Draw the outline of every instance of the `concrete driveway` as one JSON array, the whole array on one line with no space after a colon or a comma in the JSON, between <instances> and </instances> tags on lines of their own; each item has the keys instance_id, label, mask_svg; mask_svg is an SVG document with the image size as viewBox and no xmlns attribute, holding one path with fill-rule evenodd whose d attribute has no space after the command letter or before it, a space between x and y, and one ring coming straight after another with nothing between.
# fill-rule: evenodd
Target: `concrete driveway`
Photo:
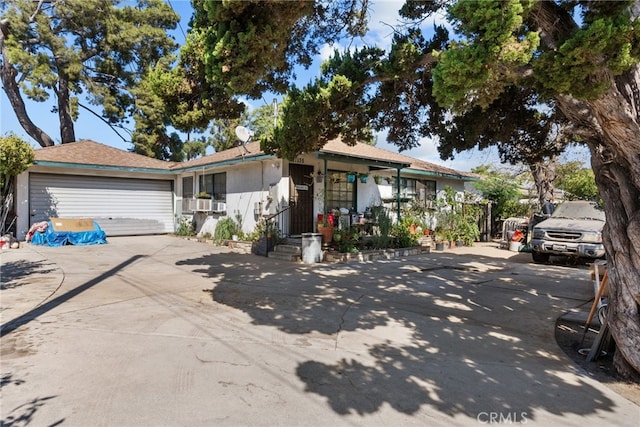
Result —
<instances>
[{"instance_id":1,"label":"concrete driveway","mask_svg":"<svg viewBox=\"0 0 640 427\"><path fill-rule=\"evenodd\" d=\"M221 426L449 425L520 424L551 426L615 425L636 427L640 408L579 371L554 342L554 320L571 309L588 310L593 292L586 269L530 264L528 254L516 254L487 244L395 260L333 265L309 265L281 262L168 236L110 238L105 246L47 248L30 246L2 253L2 316L1 417L3 426Z\"/></svg>"}]
</instances>

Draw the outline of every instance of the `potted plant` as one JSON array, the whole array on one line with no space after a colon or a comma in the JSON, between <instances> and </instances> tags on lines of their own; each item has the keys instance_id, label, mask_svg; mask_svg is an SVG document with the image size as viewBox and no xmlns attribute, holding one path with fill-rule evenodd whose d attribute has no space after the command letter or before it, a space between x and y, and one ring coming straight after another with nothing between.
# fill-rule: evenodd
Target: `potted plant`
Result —
<instances>
[{"instance_id":1,"label":"potted plant","mask_svg":"<svg viewBox=\"0 0 640 427\"><path fill-rule=\"evenodd\" d=\"M347 182L350 183L354 183L356 178L356 173L354 172L348 172L347 175Z\"/></svg>"},{"instance_id":2,"label":"potted plant","mask_svg":"<svg viewBox=\"0 0 640 427\"><path fill-rule=\"evenodd\" d=\"M382 176L378 175L375 175L374 178L374 182L378 185L380 185L382 182L382 178L383 180Z\"/></svg>"},{"instance_id":3,"label":"potted plant","mask_svg":"<svg viewBox=\"0 0 640 427\"><path fill-rule=\"evenodd\" d=\"M361 183L367 183L368 178L368 174L366 173L360 173L358 176Z\"/></svg>"},{"instance_id":4,"label":"potted plant","mask_svg":"<svg viewBox=\"0 0 640 427\"><path fill-rule=\"evenodd\" d=\"M328 244L332 242L334 234L334 223L333 214L326 214L328 215L323 215L322 220L317 223L318 232L322 234L322 244ZM328 217L331 216L331 218Z\"/></svg>"},{"instance_id":5,"label":"potted plant","mask_svg":"<svg viewBox=\"0 0 640 427\"><path fill-rule=\"evenodd\" d=\"M203 191L198 193L195 196L196 199L211 199L211 195L208 193Z\"/></svg>"}]
</instances>

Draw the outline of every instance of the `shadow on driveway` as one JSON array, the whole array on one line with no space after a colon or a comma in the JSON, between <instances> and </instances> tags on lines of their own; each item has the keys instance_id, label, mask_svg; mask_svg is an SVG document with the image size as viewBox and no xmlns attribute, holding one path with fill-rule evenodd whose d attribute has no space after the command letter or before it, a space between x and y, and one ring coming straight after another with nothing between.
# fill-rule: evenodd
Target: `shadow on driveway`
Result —
<instances>
[{"instance_id":1,"label":"shadow on driveway","mask_svg":"<svg viewBox=\"0 0 640 427\"><path fill-rule=\"evenodd\" d=\"M411 259L359 264L301 266L294 264L272 265L263 269L249 258L226 255L205 256L179 261L177 265L198 267L195 271L206 277L216 278L217 285L209 291L213 300L248 314L253 324L272 326L287 334L298 335L322 334L334 337L336 345L348 349L348 338L366 336L366 353L328 363L316 360L300 362L296 372L308 392L323 396L337 414L374 414L386 404L405 414L414 414L425 404L449 416L464 415L478 419L482 413L500 413L517 423L535 420L538 410L561 416L568 414L579 416L612 410L614 403L601 392L572 371L573 367L554 342L554 321L560 314L585 302L581 272L551 265L545 266L475 255L470 257L447 253Z\"/></svg>"}]
</instances>

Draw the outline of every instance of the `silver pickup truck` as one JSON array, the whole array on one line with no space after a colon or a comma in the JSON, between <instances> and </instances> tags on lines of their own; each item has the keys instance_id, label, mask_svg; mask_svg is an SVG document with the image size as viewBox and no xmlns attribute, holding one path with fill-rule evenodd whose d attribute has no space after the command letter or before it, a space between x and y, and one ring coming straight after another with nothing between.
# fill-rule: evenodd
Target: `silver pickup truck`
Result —
<instances>
[{"instance_id":1,"label":"silver pickup truck","mask_svg":"<svg viewBox=\"0 0 640 427\"><path fill-rule=\"evenodd\" d=\"M535 225L532 230L530 245L534 263L546 263L551 255L569 256L579 258L586 258L595 259L604 257L605 251L602 242L602 232L605 221L604 211L594 202L584 201L566 201L559 205L549 218Z\"/></svg>"}]
</instances>

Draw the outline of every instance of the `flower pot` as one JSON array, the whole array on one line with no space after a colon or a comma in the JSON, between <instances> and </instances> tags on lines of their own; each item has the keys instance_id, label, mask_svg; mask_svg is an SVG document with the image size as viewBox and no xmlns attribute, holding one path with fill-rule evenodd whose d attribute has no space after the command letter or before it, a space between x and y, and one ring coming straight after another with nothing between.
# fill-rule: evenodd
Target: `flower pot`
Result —
<instances>
[{"instance_id":1,"label":"flower pot","mask_svg":"<svg viewBox=\"0 0 640 427\"><path fill-rule=\"evenodd\" d=\"M348 173L350 174L347 174L347 182L350 183L354 183L356 178L356 175L352 173Z\"/></svg>"},{"instance_id":2,"label":"flower pot","mask_svg":"<svg viewBox=\"0 0 640 427\"><path fill-rule=\"evenodd\" d=\"M361 183L367 183L368 177L367 175L361 175L359 178Z\"/></svg>"},{"instance_id":3,"label":"flower pot","mask_svg":"<svg viewBox=\"0 0 640 427\"><path fill-rule=\"evenodd\" d=\"M332 242L333 238L334 231L334 227L329 225L330 226L326 226L322 224L318 224L318 232L322 234L322 243L324 244L328 244Z\"/></svg>"}]
</instances>

